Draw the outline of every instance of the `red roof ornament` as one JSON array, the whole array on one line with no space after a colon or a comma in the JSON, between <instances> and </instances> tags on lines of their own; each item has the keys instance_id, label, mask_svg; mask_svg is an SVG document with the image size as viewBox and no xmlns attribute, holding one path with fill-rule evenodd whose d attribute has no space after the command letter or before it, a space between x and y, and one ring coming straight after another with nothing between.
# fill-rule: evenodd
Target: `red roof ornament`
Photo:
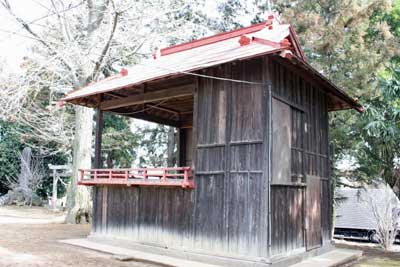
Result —
<instances>
[{"instance_id":1,"label":"red roof ornament","mask_svg":"<svg viewBox=\"0 0 400 267\"><path fill-rule=\"evenodd\" d=\"M153 57L153 59L157 59L160 55L160 52L158 48L155 48L155 49L152 55Z\"/></svg>"},{"instance_id":2,"label":"red roof ornament","mask_svg":"<svg viewBox=\"0 0 400 267\"><path fill-rule=\"evenodd\" d=\"M280 54L281 57L285 58L290 60L292 58L293 54L290 50L283 50Z\"/></svg>"},{"instance_id":3,"label":"red roof ornament","mask_svg":"<svg viewBox=\"0 0 400 267\"><path fill-rule=\"evenodd\" d=\"M287 47L291 46L291 43L288 38L283 39L280 43L282 45L280 46Z\"/></svg>"},{"instance_id":4,"label":"red roof ornament","mask_svg":"<svg viewBox=\"0 0 400 267\"><path fill-rule=\"evenodd\" d=\"M250 44L251 40L250 38L244 35L242 35L239 40L240 46L244 46Z\"/></svg>"},{"instance_id":5,"label":"red roof ornament","mask_svg":"<svg viewBox=\"0 0 400 267\"><path fill-rule=\"evenodd\" d=\"M66 102L61 100L56 102L58 103L56 105L61 108L62 107L64 106Z\"/></svg>"},{"instance_id":6,"label":"red roof ornament","mask_svg":"<svg viewBox=\"0 0 400 267\"><path fill-rule=\"evenodd\" d=\"M128 74L128 70L124 68L122 68L120 72L121 75L123 76L127 76Z\"/></svg>"}]
</instances>

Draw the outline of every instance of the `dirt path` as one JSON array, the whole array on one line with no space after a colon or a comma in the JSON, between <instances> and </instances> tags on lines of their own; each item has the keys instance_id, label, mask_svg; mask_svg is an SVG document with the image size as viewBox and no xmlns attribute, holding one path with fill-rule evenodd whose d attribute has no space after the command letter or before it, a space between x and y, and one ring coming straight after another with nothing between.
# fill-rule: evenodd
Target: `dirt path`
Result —
<instances>
[{"instance_id":1,"label":"dirt path","mask_svg":"<svg viewBox=\"0 0 400 267\"><path fill-rule=\"evenodd\" d=\"M47 266L56 267L76 266L93 267L130 267L134 266L141 267L155 267L156 265L146 263L134 262L121 262L114 259L109 255L79 248L57 242L61 239L80 238L87 236L89 232L89 225L71 225L55 223L62 214L55 214L47 213L45 210L35 209L31 212L23 208L8 208L0 207L0 267L43 267Z\"/></svg>"},{"instance_id":2,"label":"dirt path","mask_svg":"<svg viewBox=\"0 0 400 267\"><path fill-rule=\"evenodd\" d=\"M350 266L353 267L400 267L400 246L396 245L392 248L396 251L386 252L380 249L378 245L365 242L359 242L345 241L341 240L339 241L335 241L337 247L352 249L361 250L363 251L363 256L360 261Z\"/></svg>"}]
</instances>

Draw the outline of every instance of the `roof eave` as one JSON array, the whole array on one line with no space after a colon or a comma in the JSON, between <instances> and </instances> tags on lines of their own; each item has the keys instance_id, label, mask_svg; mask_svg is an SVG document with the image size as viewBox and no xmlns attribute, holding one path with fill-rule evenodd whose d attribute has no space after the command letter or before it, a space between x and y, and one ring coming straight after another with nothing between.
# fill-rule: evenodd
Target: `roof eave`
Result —
<instances>
[{"instance_id":1,"label":"roof eave","mask_svg":"<svg viewBox=\"0 0 400 267\"><path fill-rule=\"evenodd\" d=\"M325 77L320 73L313 67L310 64L303 60L299 57L295 55L292 55L289 60L298 65L302 67L309 72L313 74L326 84L326 88L334 95L343 101L348 107L337 109L338 110L350 109L351 108L356 110L361 113L365 110L364 109L363 106L341 89L335 85L335 84Z\"/></svg>"}]
</instances>

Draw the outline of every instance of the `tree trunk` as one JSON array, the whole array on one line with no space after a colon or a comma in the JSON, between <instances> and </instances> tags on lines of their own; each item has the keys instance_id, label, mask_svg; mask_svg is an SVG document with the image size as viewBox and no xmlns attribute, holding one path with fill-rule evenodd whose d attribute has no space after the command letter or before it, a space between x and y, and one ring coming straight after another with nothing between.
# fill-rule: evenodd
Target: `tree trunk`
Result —
<instances>
[{"instance_id":1,"label":"tree trunk","mask_svg":"<svg viewBox=\"0 0 400 267\"><path fill-rule=\"evenodd\" d=\"M21 157L21 170L20 174L18 178L19 186L24 192L24 193L28 193L28 180L30 179L31 173L31 163L32 151L30 147L26 147L22 150Z\"/></svg>"},{"instance_id":2,"label":"tree trunk","mask_svg":"<svg viewBox=\"0 0 400 267\"><path fill-rule=\"evenodd\" d=\"M77 187L77 182L79 173L78 169L86 169L91 168L92 140L93 116L94 113L92 109L79 106L75 106L75 134L73 146L73 171L72 179L69 185L67 193L67 203L68 212L66 220L67 223L76 223L76 217L81 215L77 214L86 212L91 213L91 192L89 187L81 186Z\"/></svg>"},{"instance_id":3,"label":"tree trunk","mask_svg":"<svg viewBox=\"0 0 400 267\"><path fill-rule=\"evenodd\" d=\"M112 153L113 155L112 151L108 151L107 154L106 162L107 166L108 169L112 169L113 167L113 158Z\"/></svg>"}]
</instances>

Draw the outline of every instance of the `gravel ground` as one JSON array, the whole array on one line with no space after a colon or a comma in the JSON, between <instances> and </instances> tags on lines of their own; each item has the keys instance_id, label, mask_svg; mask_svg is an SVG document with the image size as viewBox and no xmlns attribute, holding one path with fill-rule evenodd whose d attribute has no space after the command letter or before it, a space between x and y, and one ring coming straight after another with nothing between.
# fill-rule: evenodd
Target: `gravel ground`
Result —
<instances>
[{"instance_id":1,"label":"gravel ground","mask_svg":"<svg viewBox=\"0 0 400 267\"><path fill-rule=\"evenodd\" d=\"M72 225L59 223L62 213L53 213L41 208L0 207L0 267L43 267L47 266L56 267L76 266L93 267L130 267L134 266L141 267L154 267L158 265L131 261L129 262L122 262L114 259L109 255L60 243L58 240L84 237L88 235L90 229L90 225Z\"/></svg>"},{"instance_id":2,"label":"gravel ground","mask_svg":"<svg viewBox=\"0 0 400 267\"><path fill-rule=\"evenodd\" d=\"M43 208L36 208L7 206L5 207L0 207L0 267L60 267L73 266L96 267L157 267L158 265L147 263L130 261L128 262L122 262L115 259L110 255L68 245L58 242L58 240L66 239L81 238L86 237L89 233L90 229L90 225L72 225L60 223L63 221L65 214L61 212L54 213ZM400 246L396 245L393 252L385 252L380 249L374 244L362 242L353 242L340 240L336 240L336 246L344 248L349 248L363 250L364 254L363 258L357 263L350 266L355 267L396 267L400 266Z\"/></svg>"}]
</instances>

